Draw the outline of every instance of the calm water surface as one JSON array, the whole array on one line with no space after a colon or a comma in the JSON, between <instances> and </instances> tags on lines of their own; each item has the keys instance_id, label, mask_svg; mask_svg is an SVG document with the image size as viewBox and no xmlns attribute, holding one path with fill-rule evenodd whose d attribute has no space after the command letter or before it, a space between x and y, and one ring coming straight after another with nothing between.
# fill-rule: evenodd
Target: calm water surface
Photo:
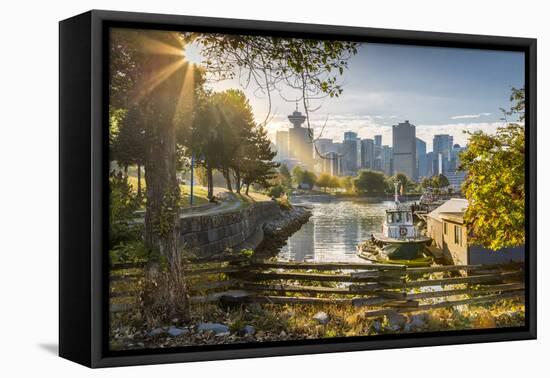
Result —
<instances>
[{"instance_id":1,"label":"calm water surface","mask_svg":"<svg viewBox=\"0 0 550 378\"><path fill-rule=\"evenodd\" d=\"M356 245L369 238L373 232L380 232L386 209L391 205L392 201L356 200L337 200L328 198L324 196L313 196L311 197L294 197L293 202L297 204L307 204L311 206L313 214L308 223L303 225L301 229L290 237L287 243L281 250L278 257L283 260L295 261L299 262L306 261L365 261L356 256Z\"/></svg>"}]
</instances>

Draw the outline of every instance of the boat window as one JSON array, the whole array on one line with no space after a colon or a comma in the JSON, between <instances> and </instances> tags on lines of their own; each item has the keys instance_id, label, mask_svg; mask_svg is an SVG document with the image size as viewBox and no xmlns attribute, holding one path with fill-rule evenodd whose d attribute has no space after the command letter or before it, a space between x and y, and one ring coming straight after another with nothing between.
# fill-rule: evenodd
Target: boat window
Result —
<instances>
[{"instance_id":1,"label":"boat window","mask_svg":"<svg viewBox=\"0 0 550 378\"><path fill-rule=\"evenodd\" d=\"M388 213L387 216L387 223L393 223L392 215L393 215L392 213Z\"/></svg>"}]
</instances>

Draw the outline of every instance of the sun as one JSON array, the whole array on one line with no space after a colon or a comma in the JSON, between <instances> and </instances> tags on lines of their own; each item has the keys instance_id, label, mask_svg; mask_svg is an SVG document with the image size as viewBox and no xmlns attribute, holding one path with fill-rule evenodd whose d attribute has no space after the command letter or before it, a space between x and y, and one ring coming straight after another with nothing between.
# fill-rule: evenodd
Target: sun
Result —
<instances>
[{"instance_id":1,"label":"sun","mask_svg":"<svg viewBox=\"0 0 550 378\"><path fill-rule=\"evenodd\" d=\"M184 56L186 61L193 65L194 65L198 66L202 64L204 60L203 56L201 55L199 47L196 44L190 43L186 45L185 45L181 51L182 56Z\"/></svg>"}]
</instances>

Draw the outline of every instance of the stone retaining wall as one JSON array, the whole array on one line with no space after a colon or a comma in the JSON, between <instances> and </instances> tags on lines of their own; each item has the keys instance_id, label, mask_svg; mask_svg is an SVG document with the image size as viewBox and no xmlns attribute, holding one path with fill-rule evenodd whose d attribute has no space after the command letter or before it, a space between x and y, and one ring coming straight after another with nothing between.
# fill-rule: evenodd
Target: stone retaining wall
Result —
<instances>
[{"instance_id":1,"label":"stone retaining wall","mask_svg":"<svg viewBox=\"0 0 550 378\"><path fill-rule=\"evenodd\" d=\"M180 219L180 244L185 250L196 252L198 256L209 256L221 253L228 248L232 248L244 242L256 232L263 224L264 220L278 215L280 211L278 204L274 201L267 201L252 204L245 208L240 210L211 215L198 216L188 216Z\"/></svg>"}]
</instances>

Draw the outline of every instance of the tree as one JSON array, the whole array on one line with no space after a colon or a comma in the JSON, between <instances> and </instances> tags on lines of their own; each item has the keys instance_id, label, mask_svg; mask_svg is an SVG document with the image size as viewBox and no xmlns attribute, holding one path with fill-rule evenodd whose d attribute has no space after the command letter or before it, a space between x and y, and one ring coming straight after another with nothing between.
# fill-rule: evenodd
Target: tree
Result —
<instances>
[{"instance_id":1,"label":"tree","mask_svg":"<svg viewBox=\"0 0 550 378\"><path fill-rule=\"evenodd\" d=\"M303 181L304 175L304 171L301 167L297 165L292 170L292 181L296 186L300 185Z\"/></svg>"},{"instance_id":2,"label":"tree","mask_svg":"<svg viewBox=\"0 0 550 378\"><path fill-rule=\"evenodd\" d=\"M350 192L352 190L353 186L353 184L352 177L348 176L345 176L340 178L340 187L342 187L346 192Z\"/></svg>"},{"instance_id":3,"label":"tree","mask_svg":"<svg viewBox=\"0 0 550 378\"><path fill-rule=\"evenodd\" d=\"M431 178L424 178L421 183L421 187L425 189L434 187L434 183L432 182Z\"/></svg>"},{"instance_id":4,"label":"tree","mask_svg":"<svg viewBox=\"0 0 550 378\"><path fill-rule=\"evenodd\" d=\"M321 188L326 192L327 190L331 185L331 181L332 177L327 173L322 173L318 178L316 184L317 186Z\"/></svg>"},{"instance_id":5,"label":"tree","mask_svg":"<svg viewBox=\"0 0 550 378\"><path fill-rule=\"evenodd\" d=\"M145 242L152 255L165 256L175 290L171 291L169 301L174 316L181 311L184 318L188 318L187 291L178 248L179 190L177 179L178 157L178 130L191 122L196 89L201 83L196 77L200 70L185 60L184 52L187 44L194 40L201 44L207 73L214 75L221 79L235 76L237 72L248 71L250 77L259 82L264 78L261 90L267 91L268 96L282 84L300 89L307 114L309 102L315 95L338 96L343 90L336 80L347 66L347 59L356 52L356 42L346 42L239 35L183 33L151 30L116 29L110 35L110 64L109 75L110 108L119 109L128 109L133 106L139 107L148 135L148 140L144 163L147 192L145 220ZM207 174L211 182L212 169L207 167Z\"/></svg>"},{"instance_id":6,"label":"tree","mask_svg":"<svg viewBox=\"0 0 550 378\"><path fill-rule=\"evenodd\" d=\"M479 244L485 247L495 250L506 247L512 247L525 244L525 133L524 126L519 123L509 123L497 129L496 134L490 135L481 131L470 133L467 149L460 154L461 169L467 172L466 178L462 186L462 191L468 200L468 207L464 215L464 219L469 231L469 244ZM505 113L506 116L516 116L520 122L524 119L524 90L513 89L511 97L511 110Z\"/></svg>"},{"instance_id":7,"label":"tree","mask_svg":"<svg viewBox=\"0 0 550 378\"><path fill-rule=\"evenodd\" d=\"M304 170L302 181L301 183L306 185L310 188L313 188L316 183L317 179L317 176L312 172L306 169L307 170Z\"/></svg>"},{"instance_id":8,"label":"tree","mask_svg":"<svg viewBox=\"0 0 550 378\"><path fill-rule=\"evenodd\" d=\"M197 104L197 111L189 127L181 132L181 143L187 147L188 154L194 154L199 157L198 164L205 167L207 178L208 197L213 199L213 173L215 169L220 171L226 180L228 190L232 191L230 170L234 172L236 180L236 189L240 194L242 164L247 159L244 155L253 150L247 145L253 142L253 130L255 126L252 110L246 97L242 91L232 90L221 92L205 92L200 95Z\"/></svg>"},{"instance_id":9,"label":"tree","mask_svg":"<svg viewBox=\"0 0 550 378\"><path fill-rule=\"evenodd\" d=\"M434 176L431 178L431 182L434 187L438 189L441 189L449 186L450 184L448 179L445 175L441 174Z\"/></svg>"},{"instance_id":10,"label":"tree","mask_svg":"<svg viewBox=\"0 0 550 378\"><path fill-rule=\"evenodd\" d=\"M260 125L256 125L252 133L250 141L246 144L242 156L241 172L243 182L246 186L246 195L249 195L249 189L252 184L257 184L267 189L271 186L270 181L274 178L276 173L275 169L280 165L272 160L277 153L271 149L271 143L267 136L266 128Z\"/></svg>"},{"instance_id":11,"label":"tree","mask_svg":"<svg viewBox=\"0 0 550 378\"><path fill-rule=\"evenodd\" d=\"M137 194L140 199L142 195L141 182L141 169L145 162L146 151L148 142L147 128L144 123L140 108L136 106L132 106L118 122L118 131L117 136L112 145L111 150L114 158L124 169L126 174L128 165L137 165Z\"/></svg>"},{"instance_id":12,"label":"tree","mask_svg":"<svg viewBox=\"0 0 550 378\"><path fill-rule=\"evenodd\" d=\"M177 225L179 218L178 209L180 196L177 176L176 119L189 108L182 105L182 98L193 98L195 89L194 68L185 61L181 53L185 40L183 34L173 32L118 29L111 33L111 50L109 92L111 108L139 109L140 122L146 130L147 142L144 157L145 178L147 189L145 220L145 243L150 253L150 264L154 265L162 255L166 260L172 284L168 297L170 316L180 316L184 319L189 319L186 284L179 252ZM148 268L148 274L157 271Z\"/></svg>"},{"instance_id":13,"label":"tree","mask_svg":"<svg viewBox=\"0 0 550 378\"><path fill-rule=\"evenodd\" d=\"M335 176L331 176L330 179L329 188L336 190L337 189L340 187L340 180L339 178Z\"/></svg>"},{"instance_id":14,"label":"tree","mask_svg":"<svg viewBox=\"0 0 550 378\"><path fill-rule=\"evenodd\" d=\"M388 180L388 188L392 193L394 190L394 183L397 182L401 185L399 187L403 192L404 193L414 191L416 188L416 184L408 177L403 173L396 173L395 175Z\"/></svg>"},{"instance_id":15,"label":"tree","mask_svg":"<svg viewBox=\"0 0 550 378\"><path fill-rule=\"evenodd\" d=\"M359 192L371 195L383 194L386 189L386 183L384 174L380 172L369 170L361 170L358 176L353 180L353 184L356 190Z\"/></svg>"},{"instance_id":16,"label":"tree","mask_svg":"<svg viewBox=\"0 0 550 378\"><path fill-rule=\"evenodd\" d=\"M283 180L283 182L282 183L288 187L290 187L292 182L292 177L287 165L283 164L282 163L279 169L279 172Z\"/></svg>"}]
</instances>

